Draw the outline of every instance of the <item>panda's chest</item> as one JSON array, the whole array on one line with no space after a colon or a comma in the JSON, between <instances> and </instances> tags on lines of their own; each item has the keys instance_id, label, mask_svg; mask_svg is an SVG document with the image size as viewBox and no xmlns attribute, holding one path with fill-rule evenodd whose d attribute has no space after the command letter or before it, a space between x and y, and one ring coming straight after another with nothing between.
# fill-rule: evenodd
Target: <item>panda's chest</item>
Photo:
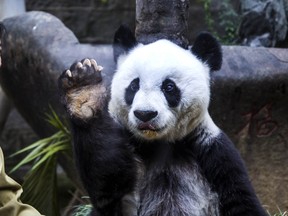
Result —
<instances>
[{"instance_id":1,"label":"panda's chest","mask_svg":"<svg viewBox=\"0 0 288 216\"><path fill-rule=\"evenodd\" d=\"M145 169L138 173L142 173L139 179L137 192L139 193L138 214L140 216L158 216L167 215L196 216L208 216L212 215L215 216L219 215L218 210L218 199L217 194L213 193L209 185L199 171L197 164L191 164L187 165L179 164L173 164L171 165L167 165L161 166L157 165L148 167L142 167Z\"/></svg>"}]
</instances>

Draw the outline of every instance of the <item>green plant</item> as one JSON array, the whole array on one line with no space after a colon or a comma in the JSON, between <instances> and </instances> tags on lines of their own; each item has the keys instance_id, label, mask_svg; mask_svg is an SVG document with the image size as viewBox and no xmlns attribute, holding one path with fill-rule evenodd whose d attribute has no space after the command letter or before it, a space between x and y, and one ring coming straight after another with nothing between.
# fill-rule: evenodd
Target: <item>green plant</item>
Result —
<instances>
[{"instance_id":1,"label":"green plant","mask_svg":"<svg viewBox=\"0 0 288 216\"><path fill-rule=\"evenodd\" d=\"M216 20L212 15L211 10L212 0L199 0L203 5L204 10L205 14L205 21L209 32L210 31L219 40L224 44L234 44L236 40L237 36L237 29L240 21L239 16L235 11L232 6L230 1L229 0L225 0L221 1L220 6L219 16L218 16ZM216 26L215 21L219 21L219 22L218 26L223 29L224 33L220 33L220 32L216 30Z\"/></svg>"},{"instance_id":2,"label":"green plant","mask_svg":"<svg viewBox=\"0 0 288 216\"><path fill-rule=\"evenodd\" d=\"M199 1L203 3L203 6L205 14L205 21L209 31L215 35L217 35L216 31L215 33L214 24L214 19L212 18L211 7L211 1L213 0L201 0Z\"/></svg>"},{"instance_id":3,"label":"green plant","mask_svg":"<svg viewBox=\"0 0 288 216\"><path fill-rule=\"evenodd\" d=\"M92 205L81 205L77 207L73 214L73 216L89 216L92 210Z\"/></svg>"},{"instance_id":4,"label":"green plant","mask_svg":"<svg viewBox=\"0 0 288 216\"><path fill-rule=\"evenodd\" d=\"M288 216L288 211L282 212L279 208L279 213L274 214L270 214L269 212L267 213L271 216Z\"/></svg>"},{"instance_id":5,"label":"green plant","mask_svg":"<svg viewBox=\"0 0 288 216\"><path fill-rule=\"evenodd\" d=\"M225 44L234 44L237 37L237 31L240 21L240 16L236 13L231 4L229 0L223 0L221 3L221 12L219 17L220 21L219 25L223 28L225 33L221 38L221 42Z\"/></svg>"},{"instance_id":6,"label":"green plant","mask_svg":"<svg viewBox=\"0 0 288 216\"><path fill-rule=\"evenodd\" d=\"M40 140L34 143L10 156L11 157L24 153L28 153L11 171L12 173L24 165L32 163L32 167L25 176L23 186L23 194L21 198L23 202L31 204L43 214L56 216L60 215L57 192L57 159L60 154L65 154L72 158L71 143L71 135L69 131L60 120L56 113L52 109L52 114L47 115L47 121L59 131L49 137Z\"/></svg>"}]
</instances>

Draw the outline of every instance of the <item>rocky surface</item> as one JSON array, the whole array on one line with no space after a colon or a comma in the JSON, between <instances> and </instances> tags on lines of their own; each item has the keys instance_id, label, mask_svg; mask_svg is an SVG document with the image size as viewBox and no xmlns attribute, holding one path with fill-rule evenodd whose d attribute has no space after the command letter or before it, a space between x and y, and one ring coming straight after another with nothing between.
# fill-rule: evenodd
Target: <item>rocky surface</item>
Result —
<instances>
[{"instance_id":1,"label":"rocky surface","mask_svg":"<svg viewBox=\"0 0 288 216\"><path fill-rule=\"evenodd\" d=\"M120 24L124 23L133 28L135 27L135 0L117 1L119 0L85 0L79 1L61 0L57 1L53 0L47 0L43 1L39 0L26 0L26 7L28 11L44 11L52 14L60 19L67 26L72 30L80 41L86 43L111 43L115 29L117 29ZM98 34L100 30L102 34Z\"/></svg>"},{"instance_id":2,"label":"rocky surface","mask_svg":"<svg viewBox=\"0 0 288 216\"><path fill-rule=\"evenodd\" d=\"M214 73L212 77L212 89L211 104L210 108L212 117L215 121L229 136L233 141L243 157L246 163L251 179L262 202L272 212L277 212L277 206L281 209L288 210L288 181L287 177L288 169L288 141L287 137L288 131L288 115L287 111L288 103L287 91L288 83L288 53L287 49L263 48L256 48L233 46L223 47L224 62L221 71Z\"/></svg>"},{"instance_id":3,"label":"rocky surface","mask_svg":"<svg viewBox=\"0 0 288 216\"><path fill-rule=\"evenodd\" d=\"M288 169L288 145L287 141L288 127L288 115L287 111L288 101L287 93L288 79L288 52L284 49L255 48L232 46L223 46L224 57L223 68L218 72L212 73L212 83L211 114L215 121L231 138L239 149L245 160L253 183L264 205L273 212L277 211L277 207L284 210L288 208L288 181L287 177ZM57 19L51 15L41 12L31 12L21 16L4 20L7 31L6 38L3 43L3 66L0 71L0 82L4 90L14 103L18 110L40 137L51 134L51 130L43 118L45 112L49 112L49 104L59 113L63 113L59 100L58 91L56 85L56 81L61 72L76 60L86 57L91 57L96 59L100 65L104 66L105 81L109 84L115 67L113 62L111 46L95 46L80 44L74 34Z\"/></svg>"},{"instance_id":4,"label":"rocky surface","mask_svg":"<svg viewBox=\"0 0 288 216\"><path fill-rule=\"evenodd\" d=\"M49 113L49 105L59 113L63 113L62 107L59 107L59 98L56 80L62 71L70 66L74 62L83 58L88 57L97 59L104 67L103 73L109 77L114 70L114 62L110 60L112 56L112 48L95 47L88 45L80 45L77 39L71 31L64 26L62 22L53 16L42 12L29 12L27 14L13 18L7 19L3 22L7 29L6 35L2 45L3 52L2 59L3 63L1 68L0 77L0 81L4 91L11 98L21 114L24 118L41 137L46 136L52 133L45 119L45 113Z\"/></svg>"},{"instance_id":5,"label":"rocky surface","mask_svg":"<svg viewBox=\"0 0 288 216\"><path fill-rule=\"evenodd\" d=\"M80 45L77 39L71 31L65 27L61 21L55 17L43 12L31 12L20 16L3 20L7 31L2 42L2 64L0 70L0 83L2 88L6 94L11 100L23 118L27 122L40 138L51 136L54 130L45 119L47 113L51 113L50 106L63 118L66 118L61 104L60 106L57 80L61 72L77 60L87 57L97 59L104 68L103 73L104 79L110 82L111 73L114 71L114 63L112 60L112 50L111 46L104 49L100 45L96 50L94 46L86 45ZM65 171L68 177L73 180L76 184L81 185L73 162L70 158L62 156L58 158L60 164ZM9 151L16 152L20 146L12 142L2 143L4 149L10 149ZM15 138L21 135L24 131L20 131ZM10 131L7 131L9 136L14 134ZM21 144L21 148L25 143L23 139ZM29 140L24 134L25 141ZM22 124L18 129L24 126Z\"/></svg>"},{"instance_id":6,"label":"rocky surface","mask_svg":"<svg viewBox=\"0 0 288 216\"><path fill-rule=\"evenodd\" d=\"M288 28L287 19L288 10L285 11L285 5L288 5L287 1L280 0L276 1L262 0L264 1L245 0L241 0L241 13L242 17L241 19L241 23L239 27L239 34L241 42L244 45L256 47L262 46L267 47L273 47L278 46L285 43L284 41L287 36L287 32Z\"/></svg>"},{"instance_id":7,"label":"rocky surface","mask_svg":"<svg viewBox=\"0 0 288 216\"><path fill-rule=\"evenodd\" d=\"M5 158L5 168L8 173L23 157L23 155L16 157L10 158L9 156L18 151L38 140L39 138L23 118L16 109L12 109L8 116L6 121L5 126L1 132L0 137L0 147L2 148ZM20 168L17 172L10 174L13 179L20 183L23 181L23 177L30 167L29 166L25 166Z\"/></svg>"}]
</instances>

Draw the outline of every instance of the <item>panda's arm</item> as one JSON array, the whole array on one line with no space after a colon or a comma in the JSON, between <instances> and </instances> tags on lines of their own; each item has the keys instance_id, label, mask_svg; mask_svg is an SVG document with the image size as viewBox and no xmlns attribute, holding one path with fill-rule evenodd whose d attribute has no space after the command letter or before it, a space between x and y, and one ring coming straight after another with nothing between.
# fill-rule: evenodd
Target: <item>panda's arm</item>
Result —
<instances>
[{"instance_id":1,"label":"panda's arm","mask_svg":"<svg viewBox=\"0 0 288 216\"><path fill-rule=\"evenodd\" d=\"M250 182L245 166L238 152L229 139L224 133L221 133L213 142L206 146L202 146L198 149L199 157L199 162L205 176L211 185L213 190L218 193L219 200L220 216L267 216L267 214L261 205Z\"/></svg>"},{"instance_id":2,"label":"panda's arm","mask_svg":"<svg viewBox=\"0 0 288 216\"><path fill-rule=\"evenodd\" d=\"M122 215L121 210L121 198L125 195L133 191L136 171L132 151L129 146L127 136L120 126L116 124L107 111L108 91L103 84L100 72L101 69L94 60L85 59L80 62L73 64L70 69L63 72L59 79L59 85L61 93L62 101L71 120L71 123L76 161L82 182L88 193L95 209L94 215Z\"/></svg>"}]
</instances>

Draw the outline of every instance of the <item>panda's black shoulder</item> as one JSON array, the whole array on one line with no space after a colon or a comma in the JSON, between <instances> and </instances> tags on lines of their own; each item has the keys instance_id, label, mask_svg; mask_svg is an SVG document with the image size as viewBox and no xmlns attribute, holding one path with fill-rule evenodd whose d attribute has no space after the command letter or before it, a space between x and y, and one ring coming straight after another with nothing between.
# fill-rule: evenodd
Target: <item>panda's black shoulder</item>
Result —
<instances>
[{"instance_id":1,"label":"panda's black shoulder","mask_svg":"<svg viewBox=\"0 0 288 216\"><path fill-rule=\"evenodd\" d=\"M205 143L198 145L194 148L194 152L196 156L196 159L204 174L207 180L212 184L216 186L223 184L219 181L222 181L224 176L234 174L235 179L239 180L243 182L249 181L247 177L248 176L244 162L239 152L227 135L221 131L217 136L212 138ZM220 172L222 176L219 176Z\"/></svg>"},{"instance_id":2,"label":"panda's black shoulder","mask_svg":"<svg viewBox=\"0 0 288 216\"><path fill-rule=\"evenodd\" d=\"M220 132L219 134L204 145L199 145L196 151L197 157L197 161L202 173L209 183L213 191L217 192L219 199L220 204L221 202L220 210L225 216L228 211L228 215L236 215L238 211L246 212L245 215L260 215L267 216L267 214L261 205L257 197L254 189L251 183L243 160L239 152L224 132ZM231 203L236 203L239 202L239 207L232 208Z\"/></svg>"}]
</instances>

